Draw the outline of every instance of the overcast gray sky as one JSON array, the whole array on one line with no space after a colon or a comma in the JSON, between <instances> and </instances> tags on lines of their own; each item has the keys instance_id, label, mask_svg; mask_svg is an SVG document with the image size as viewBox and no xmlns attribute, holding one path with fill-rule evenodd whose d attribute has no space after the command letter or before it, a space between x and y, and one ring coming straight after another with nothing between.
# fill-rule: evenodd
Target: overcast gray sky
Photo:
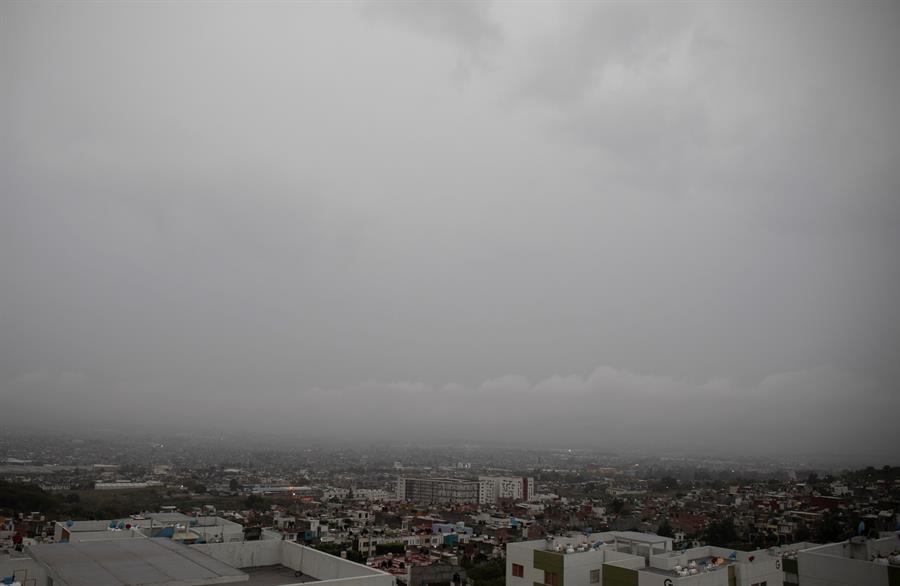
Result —
<instances>
[{"instance_id":1,"label":"overcast gray sky","mask_svg":"<svg viewBox=\"0 0 900 586\"><path fill-rule=\"evenodd\" d=\"M900 402L900 8L897 3L376 3L6 3L0 5L0 388L4 420L42 416L75 424L130 421L254 426L328 436L575 443L621 448L730 449L740 452L854 451L896 456Z\"/></svg>"}]
</instances>

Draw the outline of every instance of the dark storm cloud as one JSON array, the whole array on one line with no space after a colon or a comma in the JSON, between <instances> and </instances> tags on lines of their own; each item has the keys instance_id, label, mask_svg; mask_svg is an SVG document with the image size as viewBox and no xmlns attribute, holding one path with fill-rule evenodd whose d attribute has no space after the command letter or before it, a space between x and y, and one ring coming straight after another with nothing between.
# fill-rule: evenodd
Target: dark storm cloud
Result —
<instances>
[{"instance_id":1,"label":"dark storm cloud","mask_svg":"<svg viewBox=\"0 0 900 586\"><path fill-rule=\"evenodd\" d=\"M748 452L824 451L855 441L860 453L897 440L889 415L898 409L900 166L900 81L896 73L898 11L894 5L736 4L711 5L440 3L361 4L7 4L0 8L0 156L0 388L4 412L82 422L147 418L187 424L265 425L317 435L440 437L644 447L733 449Z\"/></svg>"}]
</instances>

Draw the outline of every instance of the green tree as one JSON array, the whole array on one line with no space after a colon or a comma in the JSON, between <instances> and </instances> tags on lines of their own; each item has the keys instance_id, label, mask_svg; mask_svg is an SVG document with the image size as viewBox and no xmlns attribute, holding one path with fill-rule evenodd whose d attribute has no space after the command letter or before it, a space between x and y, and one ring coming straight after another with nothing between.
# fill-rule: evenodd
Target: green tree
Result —
<instances>
[{"instance_id":1,"label":"green tree","mask_svg":"<svg viewBox=\"0 0 900 586\"><path fill-rule=\"evenodd\" d=\"M395 543L388 543L376 544L375 550L377 555L384 555L391 553L395 555L401 555L405 554L406 548L405 544L401 542L397 542Z\"/></svg>"},{"instance_id":2,"label":"green tree","mask_svg":"<svg viewBox=\"0 0 900 586\"><path fill-rule=\"evenodd\" d=\"M733 519L729 517L718 520L714 520L708 526L705 532L705 541L711 545L725 547L737 541L737 535Z\"/></svg>"},{"instance_id":3,"label":"green tree","mask_svg":"<svg viewBox=\"0 0 900 586\"><path fill-rule=\"evenodd\" d=\"M830 511L826 511L823 515L814 525L812 529L812 534L816 542L821 543L830 543L842 540L845 534L845 529L836 515Z\"/></svg>"},{"instance_id":4,"label":"green tree","mask_svg":"<svg viewBox=\"0 0 900 586\"><path fill-rule=\"evenodd\" d=\"M674 538L674 531L667 518L662 521L662 522L656 531L656 534L660 536L665 537Z\"/></svg>"},{"instance_id":5,"label":"green tree","mask_svg":"<svg viewBox=\"0 0 900 586\"><path fill-rule=\"evenodd\" d=\"M504 586L506 579L505 575L506 570L504 561L494 559L478 564L466 570L469 578L473 580L476 586Z\"/></svg>"},{"instance_id":6,"label":"green tree","mask_svg":"<svg viewBox=\"0 0 900 586\"><path fill-rule=\"evenodd\" d=\"M244 500L244 504L248 509L255 510L263 510L265 506L265 499L259 495L251 494Z\"/></svg>"},{"instance_id":7,"label":"green tree","mask_svg":"<svg viewBox=\"0 0 900 586\"><path fill-rule=\"evenodd\" d=\"M332 542L315 544L313 548L330 554L339 557L341 556L342 552L346 552L347 559L360 563L365 563L365 558L357 551L346 545Z\"/></svg>"},{"instance_id":8,"label":"green tree","mask_svg":"<svg viewBox=\"0 0 900 586\"><path fill-rule=\"evenodd\" d=\"M664 491L668 491L677 488L679 482L673 477L669 476L665 476L658 481L654 486L655 490L663 492Z\"/></svg>"},{"instance_id":9,"label":"green tree","mask_svg":"<svg viewBox=\"0 0 900 586\"><path fill-rule=\"evenodd\" d=\"M0 481L0 509L8 509L14 512L49 511L55 509L58 499L53 495L42 490L39 486Z\"/></svg>"}]
</instances>

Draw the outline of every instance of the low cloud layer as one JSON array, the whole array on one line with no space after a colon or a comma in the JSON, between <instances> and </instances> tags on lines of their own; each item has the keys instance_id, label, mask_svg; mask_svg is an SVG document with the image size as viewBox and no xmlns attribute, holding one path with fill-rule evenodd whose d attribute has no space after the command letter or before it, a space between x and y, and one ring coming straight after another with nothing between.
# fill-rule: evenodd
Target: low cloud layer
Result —
<instances>
[{"instance_id":1,"label":"low cloud layer","mask_svg":"<svg viewBox=\"0 0 900 586\"><path fill-rule=\"evenodd\" d=\"M143 4L2 4L0 11L0 178L0 411L4 416L64 419L72 424L134 418L263 426L321 435L465 439L628 446L722 446L738 452L882 450L899 438L890 418L900 402L900 262L900 77L897 3L839 4L431 3Z\"/></svg>"},{"instance_id":2,"label":"low cloud layer","mask_svg":"<svg viewBox=\"0 0 900 586\"><path fill-rule=\"evenodd\" d=\"M13 382L10 406L22 413L44 413L43 420L64 425L72 420L98 426L180 425L198 430L250 429L294 435L306 441L339 440L504 442L547 447L585 447L665 453L680 452L698 455L817 455L894 460L895 419L900 405L896 393L856 374L823 368L774 374L754 383L741 384L722 378L696 385L670 377L635 373L602 366L587 375L552 376L535 382L520 375L505 375L470 386L453 383L438 385L421 382L367 382L341 388L251 388L236 390L227 384L213 397L192 387L177 388L178 381L159 381L153 386L124 381L117 387L105 386L75 373L32 372ZM80 397L82 405L59 412L53 407L64 396ZM144 390L123 398L120 388Z\"/></svg>"}]
</instances>

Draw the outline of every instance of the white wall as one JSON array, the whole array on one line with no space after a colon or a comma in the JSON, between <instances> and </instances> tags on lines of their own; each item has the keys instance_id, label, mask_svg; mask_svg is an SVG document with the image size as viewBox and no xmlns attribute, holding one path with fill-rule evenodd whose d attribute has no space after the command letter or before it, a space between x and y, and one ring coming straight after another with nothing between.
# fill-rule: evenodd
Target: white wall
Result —
<instances>
[{"instance_id":1,"label":"white wall","mask_svg":"<svg viewBox=\"0 0 900 586\"><path fill-rule=\"evenodd\" d=\"M736 551L735 576L737 586L747 586L764 581L771 585L781 585L784 577L783 572L778 566L778 558L769 555L764 549L752 552ZM650 567L672 571L676 565L687 566L689 561L708 556L716 556L728 559L733 550L710 546L696 547L684 552L663 554L650 557ZM725 565L712 572L686 577L669 577L677 585L712 584L727 584L727 570ZM654 586L665 582L647 578L647 586Z\"/></svg>"},{"instance_id":2,"label":"white wall","mask_svg":"<svg viewBox=\"0 0 900 586\"><path fill-rule=\"evenodd\" d=\"M644 558L614 550L611 544L587 551L563 554L564 574L564 586L590 586L590 570L602 570L603 563L612 563L618 566L633 569L645 568ZM546 548L545 539L507 544L506 586L533 586L534 582L542 583L544 579L544 571L534 568L534 550ZM512 563L522 565L524 569L523 577L513 577L512 572Z\"/></svg>"},{"instance_id":3,"label":"white wall","mask_svg":"<svg viewBox=\"0 0 900 586\"><path fill-rule=\"evenodd\" d=\"M774 584L781 585L784 579L784 574L780 567L778 559L763 552L759 555L754 555L754 562L749 562L737 564L736 571L737 582L738 586L749 586L766 581L769 586Z\"/></svg>"},{"instance_id":4,"label":"white wall","mask_svg":"<svg viewBox=\"0 0 900 586\"><path fill-rule=\"evenodd\" d=\"M243 541L244 539L242 526L235 524L236 528L229 525L199 526L190 527L190 530L202 536L204 540L208 541L216 539L220 537L226 542Z\"/></svg>"},{"instance_id":5,"label":"white wall","mask_svg":"<svg viewBox=\"0 0 900 586\"><path fill-rule=\"evenodd\" d=\"M643 569L645 566L645 561L643 557L635 556L629 553L616 551L610 547L609 549L604 549L605 555L605 563L609 563L621 567L632 569Z\"/></svg>"},{"instance_id":6,"label":"white wall","mask_svg":"<svg viewBox=\"0 0 900 586\"><path fill-rule=\"evenodd\" d=\"M95 531L106 530L109 526L112 520L82 520L73 522L73 526L68 528L70 532ZM119 519L115 520L119 522Z\"/></svg>"},{"instance_id":7,"label":"white wall","mask_svg":"<svg viewBox=\"0 0 900 586\"><path fill-rule=\"evenodd\" d=\"M101 531L83 531L71 533L69 539L69 543L76 543L92 541L102 541L137 538L144 539L148 538L139 530L129 529L128 530L114 531L105 530Z\"/></svg>"},{"instance_id":8,"label":"white wall","mask_svg":"<svg viewBox=\"0 0 900 586\"><path fill-rule=\"evenodd\" d=\"M543 548L545 544L545 540L538 540L534 541L509 543L506 550L506 586L533 586L534 581L542 583L544 579L543 571L537 570L533 568L534 556L533 550L539 547ZM523 577L514 577L512 573L512 564L514 563L523 566Z\"/></svg>"},{"instance_id":9,"label":"white wall","mask_svg":"<svg viewBox=\"0 0 900 586\"><path fill-rule=\"evenodd\" d=\"M281 564L281 541L247 541L243 542L204 544L197 544L190 546L206 554L235 568L245 568Z\"/></svg>"},{"instance_id":10,"label":"white wall","mask_svg":"<svg viewBox=\"0 0 900 586\"><path fill-rule=\"evenodd\" d=\"M720 552L712 551L716 549L709 546L701 546L703 547L689 549L682 552L670 552L654 555L649 557L650 566L656 568L667 570L673 570L676 565L687 566L690 560L716 555L727 558L731 552L731 550Z\"/></svg>"},{"instance_id":11,"label":"white wall","mask_svg":"<svg viewBox=\"0 0 900 586\"><path fill-rule=\"evenodd\" d=\"M242 568L275 565L279 564L326 582L331 586L343 581L361 578L352 582L356 586L392 586L394 582L392 575L289 541L269 540L234 543L198 544L190 546L233 567Z\"/></svg>"},{"instance_id":12,"label":"white wall","mask_svg":"<svg viewBox=\"0 0 900 586\"><path fill-rule=\"evenodd\" d=\"M669 584L677 586L728 586L728 581L727 570L720 569L713 572L684 577L667 576L648 572L639 572L639 586L668 586L665 580L670 580ZM774 583L769 581L769 586L781 586L781 582Z\"/></svg>"},{"instance_id":13,"label":"white wall","mask_svg":"<svg viewBox=\"0 0 900 586\"><path fill-rule=\"evenodd\" d=\"M804 586L888 586L888 571L886 566L880 566L870 562L826 555L818 555L801 551L797 555L800 583Z\"/></svg>"},{"instance_id":14,"label":"white wall","mask_svg":"<svg viewBox=\"0 0 900 586\"><path fill-rule=\"evenodd\" d=\"M81 532L92 532L107 531L109 526L110 520L85 520L83 521L75 521L71 527L67 527L65 523L56 522L54 526L54 537L57 542L63 537L63 529L66 529L71 536Z\"/></svg>"},{"instance_id":15,"label":"white wall","mask_svg":"<svg viewBox=\"0 0 900 586\"><path fill-rule=\"evenodd\" d=\"M326 586L335 586L339 585L354 586L397 586L393 576L387 573L378 573L380 574L361 577L328 581Z\"/></svg>"},{"instance_id":16,"label":"white wall","mask_svg":"<svg viewBox=\"0 0 900 586\"><path fill-rule=\"evenodd\" d=\"M281 562L285 566L315 577L322 581L365 576L390 576L378 570L301 545L293 542L283 541Z\"/></svg>"},{"instance_id":17,"label":"white wall","mask_svg":"<svg viewBox=\"0 0 900 586\"><path fill-rule=\"evenodd\" d=\"M602 570L602 566L605 560L605 551L597 549L584 552L580 552L569 554L564 554L564 578L565 586L590 586L590 570Z\"/></svg>"}]
</instances>

